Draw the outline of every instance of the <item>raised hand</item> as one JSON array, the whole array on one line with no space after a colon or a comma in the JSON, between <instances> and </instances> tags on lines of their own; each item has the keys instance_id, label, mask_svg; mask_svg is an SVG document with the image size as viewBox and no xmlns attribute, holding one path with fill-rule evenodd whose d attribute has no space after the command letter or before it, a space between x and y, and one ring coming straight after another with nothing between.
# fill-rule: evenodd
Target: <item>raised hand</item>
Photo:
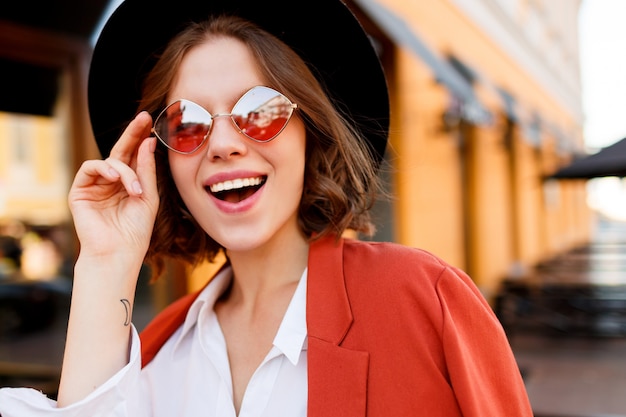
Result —
<instances>
[{"instance_id":1,"label":"raised hand","mask_svg":"<svg viewBox=\"0 0 626 417\"><path fill-rule=\"evenodd\" d=\"M121 254L137 257L142 261L148 247L158 207L154 154L157 139L149 137L152 120L148 113L142 111L129 125L113 148L107 160L92 160L84 162L76 175L68 197L78 237L81 244L81 256L103 257Z\"/></svg>"}]
</instances>

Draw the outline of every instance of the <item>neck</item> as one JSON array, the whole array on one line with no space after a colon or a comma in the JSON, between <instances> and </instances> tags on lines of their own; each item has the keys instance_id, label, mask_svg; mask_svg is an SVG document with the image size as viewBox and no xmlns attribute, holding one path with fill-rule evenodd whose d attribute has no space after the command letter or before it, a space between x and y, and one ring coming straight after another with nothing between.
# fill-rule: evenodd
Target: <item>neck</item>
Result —
<instances>
[{"instance_id":1,"label":"neck","mask_svg":"<svg viewBox=\"0 0 626 417\"><path fill-rule=\"evenodd\" d=\"M260 248L253 251L239 252L228 252L228 256L233 269L233 283L231 292L228 298L232 301L240 303L255 302L267 295L271 295L286 286L291 286L298 282L307 265L309 244L306 238L300 234L286 239L276 239Z\"/></svg>"}]
</instances>

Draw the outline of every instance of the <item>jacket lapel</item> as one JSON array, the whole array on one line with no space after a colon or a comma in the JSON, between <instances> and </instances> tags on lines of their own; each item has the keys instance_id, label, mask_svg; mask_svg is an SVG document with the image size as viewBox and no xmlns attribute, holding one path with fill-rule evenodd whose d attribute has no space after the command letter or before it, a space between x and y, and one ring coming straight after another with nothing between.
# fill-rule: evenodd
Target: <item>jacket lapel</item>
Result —
<instances>
[{"instance_id":1,"label":"jacket lapel","mask_svg":"<svg viewBox=\"0 0 626 417\"><path fill-rule=\"evenodd\" d=\"M321 239L312 243L309 252L307 288L308 372L309 387L308 410L308 417L362 417L366 415L367 391L367 379L369 356L367 352L356 351L343 348L341 344L352 325L353 319L346 290L343 269L343 241L332 237Z\"/></svg>"}]
</instances>

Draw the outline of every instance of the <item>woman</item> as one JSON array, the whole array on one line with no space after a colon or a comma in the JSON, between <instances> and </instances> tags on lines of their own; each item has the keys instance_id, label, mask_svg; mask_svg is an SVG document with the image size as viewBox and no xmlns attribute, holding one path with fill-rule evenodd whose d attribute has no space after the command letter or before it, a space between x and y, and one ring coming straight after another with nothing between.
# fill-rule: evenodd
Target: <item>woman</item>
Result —
<instances>
[{"instance_id":1,"label":"woman","mask_svg":"<svg viewBox=\"0 0 626 417\"><path fill-rule=\"evenodd\" d=\"M318 0L303 5L297 20L289 21L282 15L291 2L214 1L209 4L180 0L166 8L145 0L127 0L110 19L96 47L90 78L90 110L97 141L106 160L86 162L77 173L69 199L82 249L75 270L73 298L58 403L49 402L39 393L22 389L0 390L0 411L4 417L57 415L124 416L386 416L395 415L454 416L532 416L524 387L502 329L470 278L426 252L391 244L367 243L341 239L344 230L372 231L368 211L377 191L376 170L385 148L388 118L385 81L373 48L355 18L338 0ZM136 278L145 256L158 272L168 256L194 263L213 258L223 249L229 261L202 291L177 301L152 322L139 339L130 323ZM118 127L135 112L129 105L136 101L137 74L143 85L139 113L120 135ZM149 21L153 31L138 22Z\"/></svg>"}]
</instances>

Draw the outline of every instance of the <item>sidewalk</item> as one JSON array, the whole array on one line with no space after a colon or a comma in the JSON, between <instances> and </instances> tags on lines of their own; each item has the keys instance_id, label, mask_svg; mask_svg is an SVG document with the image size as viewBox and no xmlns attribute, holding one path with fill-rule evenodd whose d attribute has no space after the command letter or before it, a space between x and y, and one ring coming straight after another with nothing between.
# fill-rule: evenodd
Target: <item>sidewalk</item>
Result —
<instances>
[{"instance_id":1,"label":"sidewalk","mask_svg":"<svg viewBox=\"0 0 626 417\"><path fill-rule=\"evenodd\" d=\"M626 416L626 338L611 338L603 339L555 337L531 335L516 335L511 341L513 350L523 374L530 400L536 417L590 417L614 415L619 416Z\"/></svg>"},{"instance_id":2,"label":"sidewalk","mask_svg":"<svg viewBox=\"0 0 626 417\"><path fill-rule=\"evenodd\" d=\"M601 417L626 416L626 335L621 331L574 334L547 326L531 327L510 333L510 342L525 380L528 393L536 417ZM600 286L598 294L602 294L601 302L606 302L606 296L613 298L613 310L608 312L608 319L602 322L621 325L625 312L621 300L621 288L626 282L626 223L600 221L594 240L587 250L578 250L576 256L568 258L562 271L570 271L558 278L568 282L575 288L589 280ZM576 314L586 314L589 310L583 309ZM613 330L621 328L613 326Z\"/></svg>"}]
</instances>

